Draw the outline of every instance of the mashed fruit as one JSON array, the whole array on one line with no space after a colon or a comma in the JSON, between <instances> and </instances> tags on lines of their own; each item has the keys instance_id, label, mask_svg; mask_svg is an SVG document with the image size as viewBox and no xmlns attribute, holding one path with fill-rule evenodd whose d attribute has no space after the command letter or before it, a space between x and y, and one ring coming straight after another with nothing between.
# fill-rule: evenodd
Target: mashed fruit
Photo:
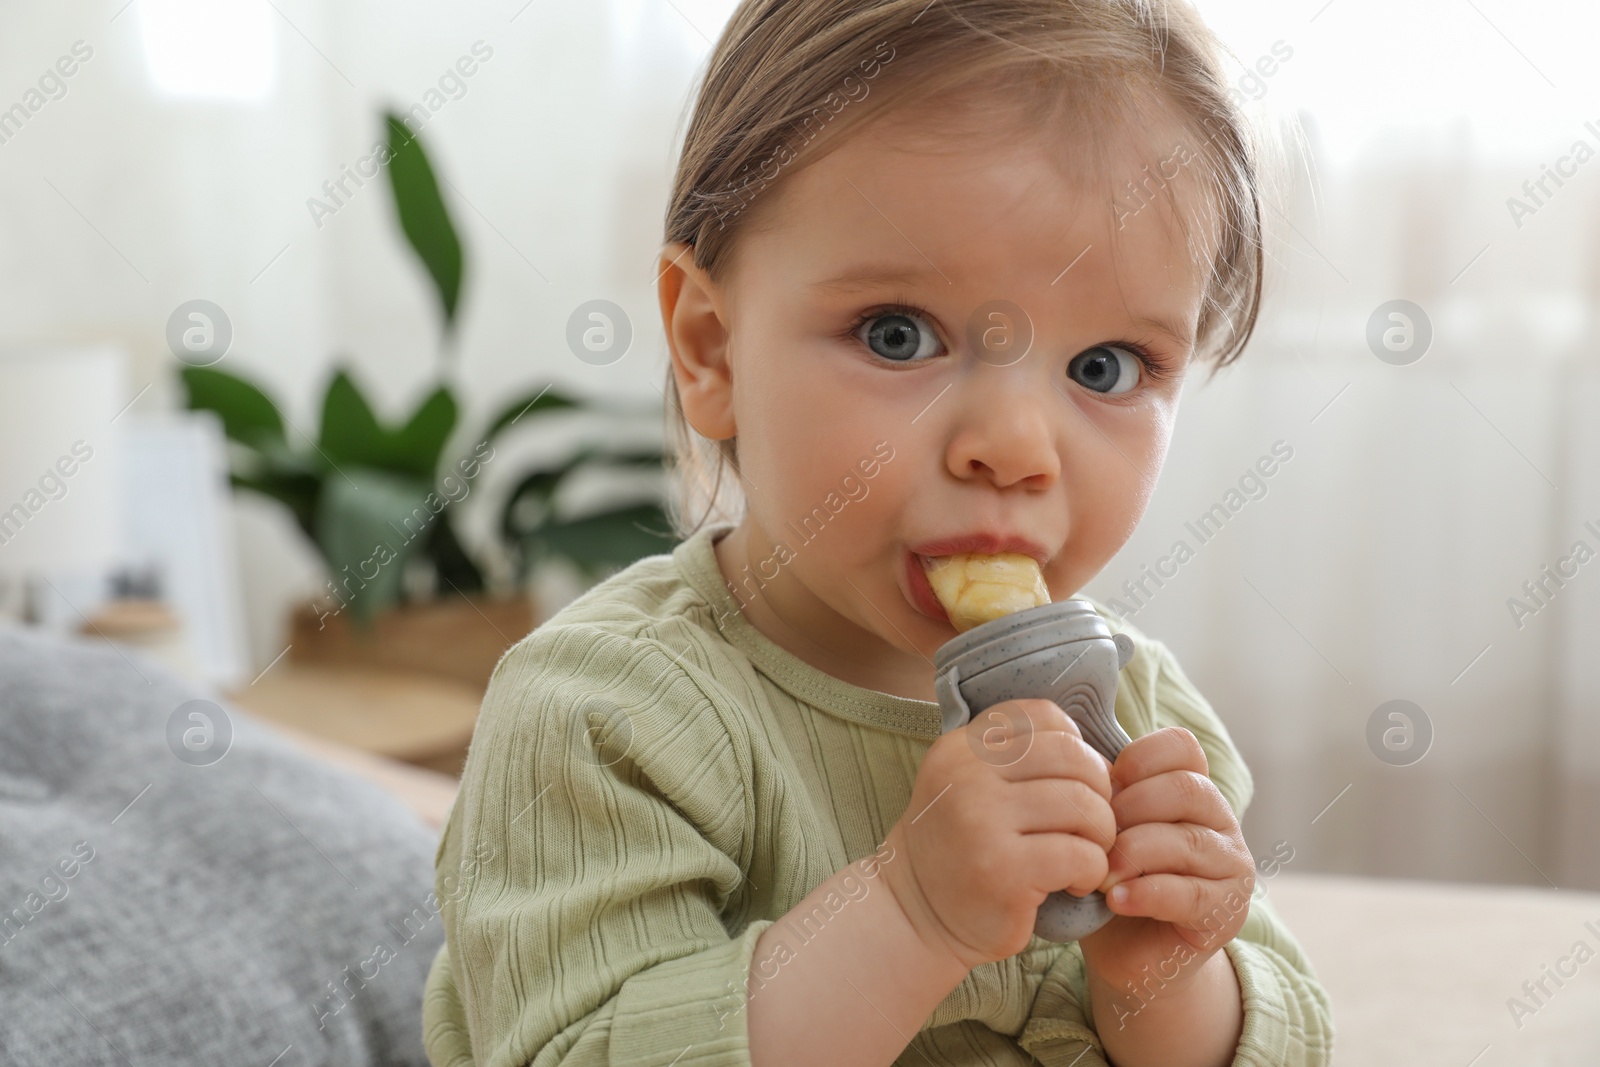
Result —
<instances>
[{"instance_id":1,"label":"mashed fruit","mask_svg":"<svg viewBox=\"0 0 1600 1067\"><path fill-rule=\"evenodd\" d=\"M1028 555L1017 553L986 554L965 553L924 559L923 566L933 590L957 631L963 631L1010 613L1050 602L1050 595L1037 561Z\"/></svg>"}]
</instances>

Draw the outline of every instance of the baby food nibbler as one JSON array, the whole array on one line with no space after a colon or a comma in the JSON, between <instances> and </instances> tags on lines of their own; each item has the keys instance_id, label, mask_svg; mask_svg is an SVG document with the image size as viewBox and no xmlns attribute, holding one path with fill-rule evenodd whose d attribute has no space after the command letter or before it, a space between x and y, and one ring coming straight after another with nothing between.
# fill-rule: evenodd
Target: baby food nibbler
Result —
<instances>
[{"instance_id":1,"label":"baby food nibbler","mask_svg":"<svg viewBox=\"0 0 1600 1067\"><path fill-rule=\"evenodd\" d=\"M924 570L937 597L959 633L935 653L935 686L945 732L959 728L991 706L1009 700L1030 698L1051 699L1075 720L1085 741L1112 762L1130 739L1115 718L1113 710L1118 673L1134 652L1132 640L1126 634L1114 634L1089 602L1074 598L1052 603L1036 560L1019 553L968 554L924 559ZM1034 933L1046 940L1065 943L1092 933L1114 917L1098 890L1080 898L1056 890L1039 907Z\"/></svg>"}]
</instances>

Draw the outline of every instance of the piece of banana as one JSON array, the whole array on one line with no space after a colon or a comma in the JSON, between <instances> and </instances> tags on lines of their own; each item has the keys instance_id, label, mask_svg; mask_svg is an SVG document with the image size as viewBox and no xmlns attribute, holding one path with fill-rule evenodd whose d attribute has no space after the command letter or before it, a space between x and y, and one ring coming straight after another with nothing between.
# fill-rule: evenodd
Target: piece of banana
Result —
<instances>
[{"instance_id":1,"label":"piece of banana","mask_svg":"<svg viewBox=\"0 0 1600 1067\"><path fill-rule=\"evenodd\" d=\"M1013 553L989 554L964 553L924 559L924 569L935 594L957 630L963 631L1010 613L1050 602L1050 594L1037 561L1027 554Z\"/></svg>"}]
</instances>

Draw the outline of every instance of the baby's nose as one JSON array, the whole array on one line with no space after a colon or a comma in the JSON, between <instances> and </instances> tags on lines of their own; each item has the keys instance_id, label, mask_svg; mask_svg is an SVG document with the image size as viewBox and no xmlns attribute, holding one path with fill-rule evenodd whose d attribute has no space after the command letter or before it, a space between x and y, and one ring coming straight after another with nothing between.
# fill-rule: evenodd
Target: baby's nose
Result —
<instances>
[{"instance_id":1,"label":"baby's nose","mask_svg":"<svg viewBox=\"0 0 1600 1067\"><path fill-rule=\"evenodd\" d=\"M1058 437L1050 402L1056 394L1024 383L1012 383L996 388L997 382L980 383L963 399L958 426L950 441L947 460L951 473L960 479L986 477L1001 489L1019 484L1041 490L1054 482L1062 472ZM1000 377L1012 368L978 368L990 372L977 377Z\"/></svg>"}]
</instances>

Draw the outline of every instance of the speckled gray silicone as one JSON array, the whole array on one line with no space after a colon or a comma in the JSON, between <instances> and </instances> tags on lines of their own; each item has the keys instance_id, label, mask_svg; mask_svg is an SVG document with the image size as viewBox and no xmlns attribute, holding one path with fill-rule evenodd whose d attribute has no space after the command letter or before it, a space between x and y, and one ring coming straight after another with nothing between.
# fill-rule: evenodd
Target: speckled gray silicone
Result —
<instances>
[{"instance_id":1,"label":"speckled gray silicone","mask_svg":"<svg viewBox=\"0 0 1600 1067\"><path fill-rule=\"evenodd\" d=\"M1051 699L1073 718L1086 742L1111 761L1131 739L1115 719L1114 704L1118 673L1133 654L1133 642L1126 634L1115 634L1087 600L1069 599L1015 612L970 629L942 645L935 654L935 685L944 733L966 725L976 713L1007 700L1027 698ZM1080 898L1059 890L1050 894L1039 909L1034 933L1052 942L1074 941L1095 931L1114 917L1098 890Z\"/></svg>"}]
</instances>

